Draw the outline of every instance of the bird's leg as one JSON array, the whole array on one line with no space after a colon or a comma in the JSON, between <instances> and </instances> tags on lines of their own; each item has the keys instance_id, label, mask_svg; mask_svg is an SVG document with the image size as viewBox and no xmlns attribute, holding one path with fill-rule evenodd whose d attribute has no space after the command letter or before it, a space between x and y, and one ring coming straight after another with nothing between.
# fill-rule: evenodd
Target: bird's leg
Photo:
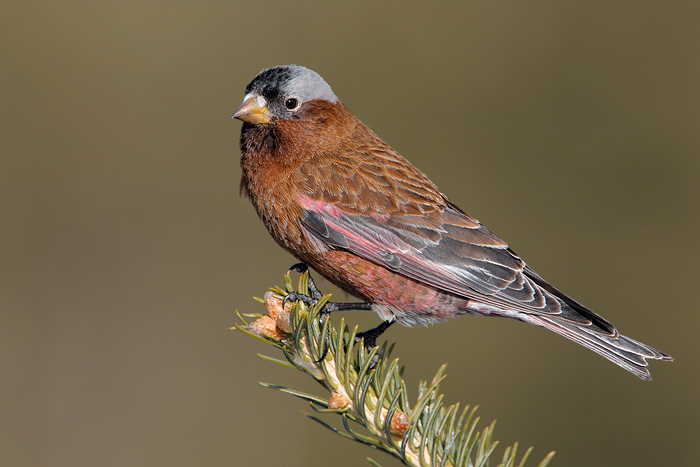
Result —
<instances>
[{"instance_id":1,"label":"bird's leg","mask_svg":"<svg viewBox=\"0 0 700 467\"><path fill-rule=\"evenodd\" d=\"M376 339L387 329L396 322L394 321L384 321L377 326L366 331L355 334L355 341L359 342L364 338L364 343L367 348L371 348L376 346Z\"/></svg>"},{"instance_id":2,"label":"bird's leg","mask_svg":"<svg viewBox=\"0 0 700 467\"><path fill-rule=\"evenodd\" d=\"M326 317L332 312L354 310L372 310L372 304L368 302L327 302L324 306L320 313L321 317L321 325L325 322ZM289 301L293 302L300 301L304 302L307 306L314 306L322 297L322 293L320 292L311 276L309 274L308 283L309 295L302 294L297 292L291 292L284 297L283 305ZM295 270L300 273L308 272L308 266L303 263L295 263L289 270Z\"/></svg>"},{"instance_id":3,"label":"bird's leg","mask_svg":"<svg viewBox=\"0 0 700 467\"><path fill-rule=\"evenodd\" d=\"M361 342L364 338L364 346L368 351L376 346L376 339L396 321L384 321L377 326L366 331L355 334L355 342ZM370 363L369 369L373 369L377 364L382 355L378 351L373 357Z\"/></svg>"},{"instance_id":4,"label":"bird's leg","mask_svg":"<svg viewBox=\"0 0 700 467\"><path fill-rule=\"evenodd\" d=\"M311 306L315 305L322 296L321 292L319 291L310 275L308 276L308 287L310 295L306 295L298 292L291 292L286 295L283 300L283 306L289 301L293 302L300 301L304 302L306 305ZM308 266L303 263L296 263L289 268L289 271L294 270L302 274L308 270Z\"/></svg>"},{"instance_id":5,"label":"bird's leg","mask_svg":"<svg viewBox=\"0 0 700 467\"><path fill-rule=\"evenodd\" d=\"M372 310L372 304L368 302L327 302L320 311L320 325L323 326L327 318L332 312L354 310ZM283 300L283 307L288 302L302 301L308 306L313 306L323 297L322 293L320 292L311 276L309 274L308 283L309 295L296 292L291 292L286 295ZM377 337L389 326L387 325L380 330L381 325L362 334L368 333L373 347ZM322 361L329 351L329 334L324 339L322 355L315 363ZM308 266L303 263L295 263L289 270L295 270L299 273L303 273L308 271ZM365 337L365 343L370 342Z\"/></svg>"}]
</instances>

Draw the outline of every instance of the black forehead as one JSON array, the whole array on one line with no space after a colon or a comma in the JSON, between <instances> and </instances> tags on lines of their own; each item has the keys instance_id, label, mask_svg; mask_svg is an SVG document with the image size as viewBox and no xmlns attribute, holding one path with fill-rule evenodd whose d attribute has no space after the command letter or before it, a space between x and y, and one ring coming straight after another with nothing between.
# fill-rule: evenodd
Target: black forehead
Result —
<instances>
[{"instance_id":1,"label":"black forehead","mask_svg":"<svg viewBox=\"0 0 700 467\"><path fill-rule=\"evenodd\" d=\"M269 100L274 100L296 74L295 71L287 67L277 67L265 70L258 74L247 86L245 92L247 94L254 91Z\"/></svg>"}]
</instances>

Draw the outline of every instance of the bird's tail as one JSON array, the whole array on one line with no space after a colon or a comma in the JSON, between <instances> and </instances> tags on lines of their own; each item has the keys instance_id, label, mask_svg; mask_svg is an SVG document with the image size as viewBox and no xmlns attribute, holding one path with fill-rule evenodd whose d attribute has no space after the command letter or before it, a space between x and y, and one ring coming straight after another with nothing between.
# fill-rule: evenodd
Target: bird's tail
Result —
<instances>
[{"instance_id":1,"label":"bird's tail","mask_svg":"<svg viewBox=\"0 0 700 467\"><path fill-rule=\"evenodd\" d=\"M580 324L553 316L529 315L522 320L532 324L546 328L592 350L625 369L633 373L643 380L652 380L647 367L647 359L654 359L672 361L673 358L649 346L622 335L613 329L614 333L608 334L602 333Z\"/></svg>"}]
</instances>

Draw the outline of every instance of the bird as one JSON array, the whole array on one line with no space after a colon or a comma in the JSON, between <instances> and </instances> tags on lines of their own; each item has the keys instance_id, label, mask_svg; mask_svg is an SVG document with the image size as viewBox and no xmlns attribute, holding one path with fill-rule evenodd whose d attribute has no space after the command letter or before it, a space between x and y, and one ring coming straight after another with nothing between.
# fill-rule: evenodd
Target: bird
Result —
<instances>
[{"instance_id":1,"label":"bird","mask_svg":"<svg viewBox=\"0 0 700 467\"><path fill-rule=\"evenodd\" d=\"M590 349L644 380L651 380L647 360L674 360L668 355L619 333L610 322L551 285L530 268L506 243L446 197L430 179L359 120L318 73L299 65L283 65L261 70L246 87L243 102L231 117L243 121L240 138L241 195L249 199L275 241L300 261L300 272L308 266L360 302L328 304L328 310L363 309L375 311L383 322L365 335L371 342L395 321L407 326L428 325L463 315L507 317L545 328ZM296 295L292 299L313 302L321 295L314 286L314 297Z\"/></svg>"}]
</instances>

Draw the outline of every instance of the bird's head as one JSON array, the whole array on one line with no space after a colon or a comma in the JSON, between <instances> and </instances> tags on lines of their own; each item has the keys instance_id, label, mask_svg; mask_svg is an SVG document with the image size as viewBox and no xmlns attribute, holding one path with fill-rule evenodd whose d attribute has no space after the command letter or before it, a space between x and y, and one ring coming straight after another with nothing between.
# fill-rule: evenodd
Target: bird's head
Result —
<instances>
[{"instance_id":1,"label":"bird's head","mask_svg":"<svg viewBox=\"0 0 700 467\"><path fill-rule=\"evenodd\" d=\"M302 66L292 65L285 65L262 70L246 87L244 101L231 117L252 124L267 124L282 120L291 120L303 116L309 102L319 100L337 104L339 100L330 87L319 74Z\"/></svg>"}]
</instances>

